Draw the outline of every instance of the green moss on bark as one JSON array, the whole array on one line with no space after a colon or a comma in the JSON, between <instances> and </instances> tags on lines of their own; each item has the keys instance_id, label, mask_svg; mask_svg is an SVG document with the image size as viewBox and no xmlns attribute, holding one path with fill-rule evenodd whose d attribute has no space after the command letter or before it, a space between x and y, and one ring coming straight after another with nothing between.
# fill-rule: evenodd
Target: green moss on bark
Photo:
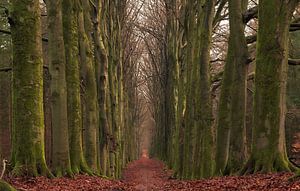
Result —
<instances>
[{"instance_id":1,"label":"green moss on bark","mask_svg":"<svg viewBox=\"0 0 300 191\"><path fill-rule=\"evenodd\" d=\"M96 80L95 65L93 57L93 49L91 40L92 40L91 34L92 30L90 15L90 9L89 5L87 1L81 1L82 7L78 15L79 36L80 58L80 66L82 83L84 91L83 92L83 102L85 110L85 115L84 115L86 123L84 123L84 152L87 163L90 168L96 173L98 173L98 156L97 137L99 124L98 123L98 106L97 93Z\"/></svg>"},{"instance_id":2,"label":"green moss on bark","mask_svg":"<svg viewBox=\"0 0 300 191\"><path fill-rule=\"evenodd\" d=\"M68 99L67 97L68 115L68 130L69 136L70 154L71 168L74 173L86 172L87 173L92 174L86 163L83 153L82 142L82 119L81 110L80 87L79 62L78 57L79 53L78 42L78 22L77 24L79 6L77 1L69 0L63 0L62 8L63 10L63 30L66 59L66 69L67 91Z\"/></svg>"},{"instance_id":3,"label":"green moss on bark","mask_svg":"<svg viewBox=\"0 0 300 191\"><path fill-rule=\"evenodd\" d=\"M0 180L0 191L16 191L16 189L15 189L10 185L6 182L2 180Z\"/></svg>"},{"instance_id":4,"label":"green moss on bark","mask_svg":"<svg viewBox=\"0 0 300 191\"><path fill-rule=\"evenodd\" d=\"M215 0L210 1L205 1L204 4L199 4L199 11L201 8L203 13L198 16L198 28L199 40L200 44L199 53L199 85L198 102L196 107L199 107L197 123L197 135L198 139L196 143L199 149L195 152L198 152L200 157L199 158L195 158L196 162L194 174L195 178L207 178L213 176L214 159L212 119L212 107L210 87L210 71L209 67L210 61L210 53L212 30L212 25L214 13Z\"/></svg>"},{"instance_id":5,"label":"green moss on bark","mask_svg":"<svg viewBox=\"0 0 300 191\"><path fill-rule=\"evenodd\" d=\"M220 100L219 115L220 115L217 128L217 150L216 161L217 159L215 174L219 175L230 174L239 170L245 162L247 154L246 143L245 115L246 113L246 82L247 70L248 54L247 45L244 34L244 27L242 16L244 6L243 1L233 0L229 0L229 15L230 29L229 44L224 75L224 79L222 87L222 92Z\"/></svg>"},{"instance_id":6,"label":"green moss on bark","mask_svg":"<svg viewBox=\"0 0 300 191\"><path fill-rule=\"evenodd\" d=\"M43 93L43 63L42 56L40 11L39 2L33 0L19 2L21 1L12 0L11 25L13 48L13 89L12 93L13 115L13 123L12 160L13 169L12 174L16 176L36 176L40 175L51 176L45 161L44 142L44 126Z\"/></svg>"},{"instance_id":7,"label":"green moss on bark","mask_svg":"<svg viewBox=\"0 0 300 191\"><path fill-rule=\"evenodd\" d=\"M243 173L263 172L282 171L289 171L294 169L288 160L286 152L285 135L285 127L284 125L286 109L285 101L287 72L288 46L289 24L291 16L297 1L291 1L287 2L282 0L276 0L274 1L262 1L259 5L259 29L258 34L255 84L254 107L254 122L252 148L251 156L242 172Z\"/></svg>"}]
</instances>

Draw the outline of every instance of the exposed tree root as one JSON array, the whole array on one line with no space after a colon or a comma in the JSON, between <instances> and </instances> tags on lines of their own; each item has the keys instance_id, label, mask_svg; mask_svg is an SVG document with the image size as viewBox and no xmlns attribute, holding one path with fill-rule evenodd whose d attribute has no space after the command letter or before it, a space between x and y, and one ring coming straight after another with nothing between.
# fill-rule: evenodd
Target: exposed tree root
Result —
<instances>
[{"instance_id":1,"label":"exposed tree root","mask_svg":"<svg viewBox=\"0 0 300 191\"><path fill-rule=\"evenodd\" d=\"M12 172L11 170L11 175L15 177L26 176L32 177L43 176L50 178L54 178L54 176L50 171L46 165L47 164L41 164L25 165L21 165L21 164L17 162L14 166Z\"/></svg>"},{"instance_id":2,"label":"exposed tree root","mask_svg":"<svg viewBox=\"0 0 300 191\"><path fill-rule=\"evenodd\" d=\"M77 166L73 165L72 168L72 172L75 174L87 174L91 176L93 176L96 174L92 172L84 161L82 161L81 160L80 165Z\"/></svg>"},{"instance_id":3,"label":"exposed tree root","mask_svg":"<svg viewBox=\"0 0 300 191\"><path fill-rule=\"evenodd\" d=\"M10 185L4 181L2 180L0 180L0 191L16 191L16 189L15 189Z\"/></svg>"},{"instance_id":4,"label":"exposed tree root","mask_svg":"<svg viewBox=\"0 0 300 191\"><path fill-rule=\"evenodd\" d=\"M72 178L74 177L74 173L72 171L70 167L66 169L65 169L61 167L60 168L56 168L53 173L55 177L64 177L64 176Z\"/></svg>"},{"instance_id":5,"label":"exposed tree root","mask_svg":"<svg viewBox=\"0 0 300 191\"><path fill-rule=\"evenodd\" d=\"M280 172L294 172L298 169L288 160L288 158L281 155L277 155L271 158L273 159L271 160L260 158L254 158L252 155L244 167L239 173L240 175L244 175L258 173Z\"/></svg>"}]
</instances>

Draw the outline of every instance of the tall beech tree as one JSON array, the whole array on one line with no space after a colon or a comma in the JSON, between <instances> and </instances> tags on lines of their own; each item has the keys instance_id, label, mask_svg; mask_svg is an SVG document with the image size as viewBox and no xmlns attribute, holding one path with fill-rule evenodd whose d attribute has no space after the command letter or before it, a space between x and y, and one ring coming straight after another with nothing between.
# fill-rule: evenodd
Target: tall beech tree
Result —
<instances>
[{"instance_id":1,"label":"tall beech tree","mask_svg":"<svg viewBox=\"0 0 300 191\"><path fill-rule=\"evenodd\" d=\"M177 44L178 24L176 20L177 14L178 5L176 1L165 0L166 12L166 42L167 40L166 49L166 70L165 93L165 99L164 97L165 103L166 116L165 123L165 142L166 146L165 151L165 159L171 167L173 164L172 157L174 152L173 147L174 142L173 139L176 130L175 119L176 108L175 95L177 79L177 68L178 64L177 60L178 52Z\"/></svg>"},{"instance_id":2,"label":"tall beech tree","mask_svg":"<svg viewBox=\"0 0 300 191\"><path fill-rule=\"evenodd\" d=\"M198 99L199 99L198 105L195 106L200 108L199 109L197 125L197 137L196 148L198 148L197 152L199 152L200 156L199 158L195 158L196 162L194 176L197 178L202 178L209 177L213 175L214 158L213 145L212 113L212 107L210 87L210 74L209 70L210 58L211 38L212 34L212 27L214 15L215 4L215 0L207 0L199 3L199 9L202 13L198 15L198 24L197 24L199 39L199 60L197 61L199 65L199 95Z\"/></svg>"},{"instance_id":3,"label":"tall beech tree","mask_svg":"<svg viewBox=\"0 0 300 191\"><path fill-rule=\"evenodd\" d=\"M63 31L64 43L66 59L66 70L67 92L68 120L69 138L70 154L71 166L73 173L86 172L91 173L87 166L84 156L83 152L82 139L82 122L81 109L80 88L79 57L78 59L79 54L78 27L78 15L80 6L78 1L72 0L63 0L62 8L63 12Z\"/></svg>"},{"instance_id":4,"label":"tall beech tree","mask_svg":"<svg viewBox=\"0 0 300 191\"><path fill-rule=\"evenodd\" d=\"M285 131L286 97L286 91L288 52L288 44L290 20L295 7L299 1L295 0L289 1L275 0L273 1L260 1L259 6L259 27L257 39L257 52L256 59L255 82L254 109L254 121L253 132L252 149L250 157L242 172L243 173L263 172L282 171L289 171L294 169L287 157L285 139Z\"/></svg>"},{"instance_id":5,"label":"tall beech tree","mask_svg":"<svg viewBox=\"0 0 300 191\"><path fill-rule=\"evenodd\" d=\"M215 173L220 175L232 173L240 169L244 163L247 155L246 144L246 130L245 126L246 104L246 86L248 57L248 50L244 32L245 25L242 16L247 6L247 1L229 0L229 16L230 32L227 55L221 90L219 109L218 113L217 130L216 168Z\"/></svg>"},{"instance_id":6,"label":"tall beech tree","mask_svg":"<svg viewBox=\"0 0 300 191\"><path fill-rule=\"evenodd\" d=\"M55 175L59 176L67 174L70 175L72 174L71 170L69 150L69 140L67 139L68 135L67 99L66 71L66 62L64 44L63 34L62 15L62 0L55 1L47 0L48 25L49 37L49 53L51 81L51 85L52 121L52 131L53 139L52 166Z\"/></svg>"},{"instance_id":7,"label":"tall beech tree","mask_svg":"<svg viewBox=\"0 0 300 191\"><path fill-rule=\"evenodd\" d=\"M41 15L39 1L32 0L24 1L13 0L11 6L11 13L10 22L13 46L13 89L12 93L13 115L13 123L12 158L12 163L13 169L12 174L18 176L37 176L39 175L52 176L46 164L44 149L44 126L43 93L43 69L41 31Z\"/></svg>"},{"instance_id":8,"label":"tall beech tree","mask_svg":"<svg viewBox=\"0 0 300 191\"><path fill-rule=\"evenodd\" d=\"M84 150L85 156L88 166L96 172L98 169L97 159L98 151L97 143L98 125L98 108L97 91L96 80L95 65L93 57L92 37L91 34L93 32L91 20L90 9L89 2L85 0L80 1L81 6L78 18L78 26L80 54L80 65L81 75L83 90L83 96L82 102L85 114L83 116L85 123L83 123L84 127Z\"/></svg>"},{"instance_id":9,"label":"tall beech tree","mask_svg":"<svg viewBox=\"0 0 300 191\"><path fill-rule=\"evenodd\" d=\"M100 173L107 176L107 171L108 147L107 149L108 143L107 137L108 129L107 119L106 104L107 88L108 88L107 84L107 80L108 58L107 51L105 48L104 41L106 33L106 26L105 17L106 13L107 5L106 3L99 0L95 1L95 6L91 10L92 19L93 23L93 37L95 44L95 67L98 96L99 112L99 157Z\"/></svg>"},{"instance_id":10,"label":"tall beech tree","mask_svg":"<svg viewBox=\"0 0 300 191\"><path fill-rule=\"evenodd\" d=\"M188 0L186 7L185 23L186 43L187 43L185 59L186 69L186 81L185 86L186 84L186 90L185 94L186 98L186 104L185 108L184 115L183 142L183 154L182 177L187 179L192 178L195 157L194 156L194 145L196 137L193 133L195 129L194 127L195 123L195 111L194 111L196 103L196 98L195 93L197 89L196 85L200 81L196 79L199 76L197 72L198 70L197 68L198 64L195 64L195 54L198 50L196 47L197 42L196 21L196 13L198 6L195 6L196 1L192 0ZM196 81L197 83L192 83Z\"/></svg>"},{"instance_id":11,"label":"tall beech tree","mask_svg":"<svg viewBox=\"0 0 300 191\"><path fill-rule=\"evenodd\" d=\"M215 175L228 175L238 172L245 174L258 172L291 171L296 169L287 158L284 126L288 126L288 133L299 139L299 134L290 127L297 125L299 94L297 88L299 68L299 30L299 0L286 0L260 1L256 7L252 1L244 0L156 0L149 1L139 0L55 0L33 1L4 0L0 4L0 33L8 36L0 36L0 72L7 72L0 76L0 115L1 119L0 130L1 143L0 148L0 158L6 158L11 151L11 175L16 176L52 176L51 169L55 176L70 176L81 173L119 178L126 163L135 160L153 136L151 154L162 160L174 170L176 178L187 179L207 178ZM246 123L252 107L252 100L246 97L254 92L253 123ZM253 72L255 80L255 92L248 83L248 68ZM286 93L289 97L287 104L295 119L285 121L286 107ZM247 151L246 134L249 138L252 130L251 153ZM294 65L289 71L289 86L286 92L288 64ZM44 147L44 137L46 137L47 159L50 170L46 164ZM0 189L12 189L1 179ZM12 74L12 87L7 84ZM10 132L10 117L13 122L12 132ZM8 98L12 89L12 104ZM41 14L41 9L45 7L46 2L45 14ZM289 52L289 39L293 50ZM10 65L11 53L13 58L12 68ZM12 138L12 151L10 147L10 134ZM43 130L46 123L46 136ZM256 60L256 66L250 60ZM12 44L13 53L9 52ZM288 36L292 30L292 38ZM256 52L251 49L256 46ZM8 15L9 27L6 20ZM50 72L51 78L47 77Z\"/></svg>"},{"instance_id":12,"label":"tall beech tree","mask_svg":"<svg viewBox=\"0 0 300 191\"><path fill-rule=\"evenodd\" d=\"M112 177L119 177L122 169L126 163L136 158L139 152L138 133L137 127L141 124L144 109L138 87L139 74L137 66L141 57L142 51L130 49L140 47L141 37L136 37L136 30L131 27L136 21L140 9L129 1L93 1L83 0L33 1L29 0L18 4L16 1L4 1L12 6L7 9L1 1L1 12L5 15L9 14L11 30L1 23L7 19L1 15L0 33L8 36L7 40L0 38L0 50L5 49L9 44L10 34L13 40L13 67L9 66L10 55L9 48L3 55L6 63L2 65L0 72L13 72L13 100L12 161L13 175L21 175L36 176L40 175L53 176L46 165L44 149L44 136L47 139L46 149L52 153L48 156L49 165L56 176L68 176L79 173L100 174ZM4 118L10 118L10 107L6 107L2 112L1 137L9 137L9 123ZM5 151L5 157L10 152L10 148L4 151L2 145L8 145L9 139L1 139L0 157ZM10 85L0 90L9 96ZM6 102L5 106L10 106L6 96L1 93L1 97ZM47 124L47 133L44 135L44 123ZM52 94L43 96L43 90ZM52 75L48 78L43 73ZM46 10L41 14L41 8ZM132 8L132 13L127 7ZM47 104L50 99L51 104ZM4 107L2 101L0 105Z\"/></svg>"}]
</instances>

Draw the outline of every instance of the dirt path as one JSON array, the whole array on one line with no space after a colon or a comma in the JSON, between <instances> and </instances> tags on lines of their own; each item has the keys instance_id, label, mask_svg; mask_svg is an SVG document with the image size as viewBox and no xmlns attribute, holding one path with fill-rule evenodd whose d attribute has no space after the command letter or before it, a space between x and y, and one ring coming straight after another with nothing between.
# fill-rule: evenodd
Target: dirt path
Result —
<instances>
[{"instance_id":1,"label":"dirt path","mask_svg":"<svg viewBox=\"0 0 300 191\"><path fill-rule=\"evenodd\" d=\"M165 169L164 171L164 164L160 161L154 159L150 159L145 155L140 158L140 159L133 162L128 165L123 174L123 181L130 185L135 189L139 191L143 191L158 190L163 187L164 183L167 182L170 175Z\"/></svg>"},{"instance_id":2,"label":"dirt path","mask_svg":"<svg viewBox=\"0 0 300 191\"><path fill-rule=\"evenodd\" d=\"M280 173L258 174L243 176L238 176L216 177L208 179L192 180L183 180L169 179L171 173L160 160L153 159L149 159L145 153L140 159L128 164L124 170L122 180L115 180L100 178L95 176L79 175L73 178L60 178L48 179L44 177L28 178L24 177L18 178L12 178L6 177L5 180L21 191L92 191L173 191L267 191L300 191L300 179L294 182L289 182L288 179L294 174L290 173Z\"/></svg>"}]
</instances>

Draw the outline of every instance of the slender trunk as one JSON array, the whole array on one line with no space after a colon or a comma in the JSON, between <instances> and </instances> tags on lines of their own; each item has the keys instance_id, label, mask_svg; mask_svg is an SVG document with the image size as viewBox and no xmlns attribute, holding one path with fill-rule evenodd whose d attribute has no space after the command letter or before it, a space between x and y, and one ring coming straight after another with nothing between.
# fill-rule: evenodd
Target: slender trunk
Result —
<instances>
[{"instance_id":1,"label":"slender trunk","mask_svg":"<svg viewBox=\"0 0 300 191\"><path fill-rule=\"evenodd\" d=\"M186 19L185 24L185 28L187 39L187 44L185 60L184 60L187 66L186 73L185 72L186 78L186 104L184 114L184 127L183 131L184 131L183 157L182 178L188 179L192 178L193 160L194 162L193 150L195 137L193 133L194 125L194 108L193 106L195 102L193 94L195 89L195 83L196 71L195 56L194 51L196 39L195 36L196 35L195 30L195 13L194 2L193 0L189 0L186 9L187 9L185 19Z\"/></svg>"},{"instance_id":2,"label":"slender trunk","mask_svg":"<svg viewBox=\"0 0 300 191\"><path fill-rule=\"evenodd\" d=\"M242 15L244 8L243 1L233 0L229 0L229 14L230 32L225 69L223 77L219 109L218 113L217 134L216 166L215 173L218 175L229 174L238 170L243 165L247 155L245 122L246 108L246 82L248 58L248 53L246 40L244 34L244 27Z\"/></svg>"},{"instance_id":3,"label":"slender trunk","mask_svg":"<svg viewBox=\"0 0 300 191\"><path fill-rule=\"evenodd\" d=\"M78 16L78 26L79 38L81 75L83 87L83 101L85 112L84 116L86 117L86 123L84 123L84 150L86 160L88 165L93 171L97 172L97 144L98 118L98 110L97 106L98 104L97 95L97 91L95 75L95 71L93 55L92 51L91 36L92 29L90 15L90 8L87 0L81 0L82 8L80 10Z\"/></svg>"},{"instance_id":4,"label":"slender trunk","mask_svg":"<svg viewBox=\"0 0 300 191\"><path fill-rule=\"evenodd\" d=\"M246 110L246 102L247 70L248 58L249 58L247 45L244 33L245 26L243 22L242 14L247 4L243 3L246 1L234 0L229 0L229 6L230 28L229 46L227 62L233 62L233 76L231 97L233 101L231 103L231 117L230 143L229 154L226 168L223 173L228 174L234 173L241 169L245 162L247 158L246 130L245 124Z\"/></svg>"},{"instance_id":5,"label":"slender trunk","mask_svg":"<svg viewBox=\"0 0 300 191\"><path fill-rule=\"evenodd\" d=\"M82 122L80 92L80 84L79 65L78 54L79 56L78 33L78 25L77 21L78 17L78 11L79 5L73 0L63 0L62 8L63 12L63 26L65 50L66 60L66 69L67 91L68 120L69 136L70 156L72 172L77 173L84 172L91 173L86 164L83 153L82 140Z\"/></svg>"},{"instance_id":6,"label":"slender trunk","mask_svg":"<svg viewBox=\"0 0 300 191\"><path fill-rule=\"evenodd\" d=\"M199 118L197 124L197 133L199 148L196 152L200 153L200 158L196 158L196 164L195 168L196 172L194 173L196 178L204 178L211 177L213 173L214 160L213 143L212 115L212 107L210 87L210 70L209 66L210 62L210 53L212 30L212 25L214 13L215 0L207 0L203 4L199 3L199 8L203 13L198 16L198 25L200 32L200 40L199 38L200 45L199 60L198 62L200 66L199 73L200 77L199 84L200 88L200 92L198 100L200 102L195 106L200 108L198 114Z\"/></svg>"},{"instance_id":7,"label":"slender trunk","mask_svg":"<svg viewBox=\"0 0 300 191\"><path fill-rule=\"evenodd\" d=\"M48 21L49 41L50 63L51 83L52 123L52 133L53 137L52 148L52 167L54 170L55 175L59 176L67 174L70 175L72 174L71 169L69 151L69 142L67 138L68 136L68 129L67 106L67 98L66 75L66 66L64 44L63 36L62 13L62 0L55 1L46 1L47 5Z\"/></svg>"},{"instance_id":8,"label":"slender trunk","mask_svg":"<svg viewBox=\"0 0 300 191\"><path fill-rule=\"evenodd\" d=\"M107 77L108 59L106 51L104 44L103 37L106 32L105 31L104 21L106 10L105 4L98 0L95 3L96 6L92 12L92 18L94 26L94 33L93 37L95 44L95 54L96 72L98 92L99 108L99 140L100 170L100 174L106 175L107 168L106 164L108 152L107 143L107 136L108 130L106 105L107 83Z\"/></svg>"}]
</instances>

